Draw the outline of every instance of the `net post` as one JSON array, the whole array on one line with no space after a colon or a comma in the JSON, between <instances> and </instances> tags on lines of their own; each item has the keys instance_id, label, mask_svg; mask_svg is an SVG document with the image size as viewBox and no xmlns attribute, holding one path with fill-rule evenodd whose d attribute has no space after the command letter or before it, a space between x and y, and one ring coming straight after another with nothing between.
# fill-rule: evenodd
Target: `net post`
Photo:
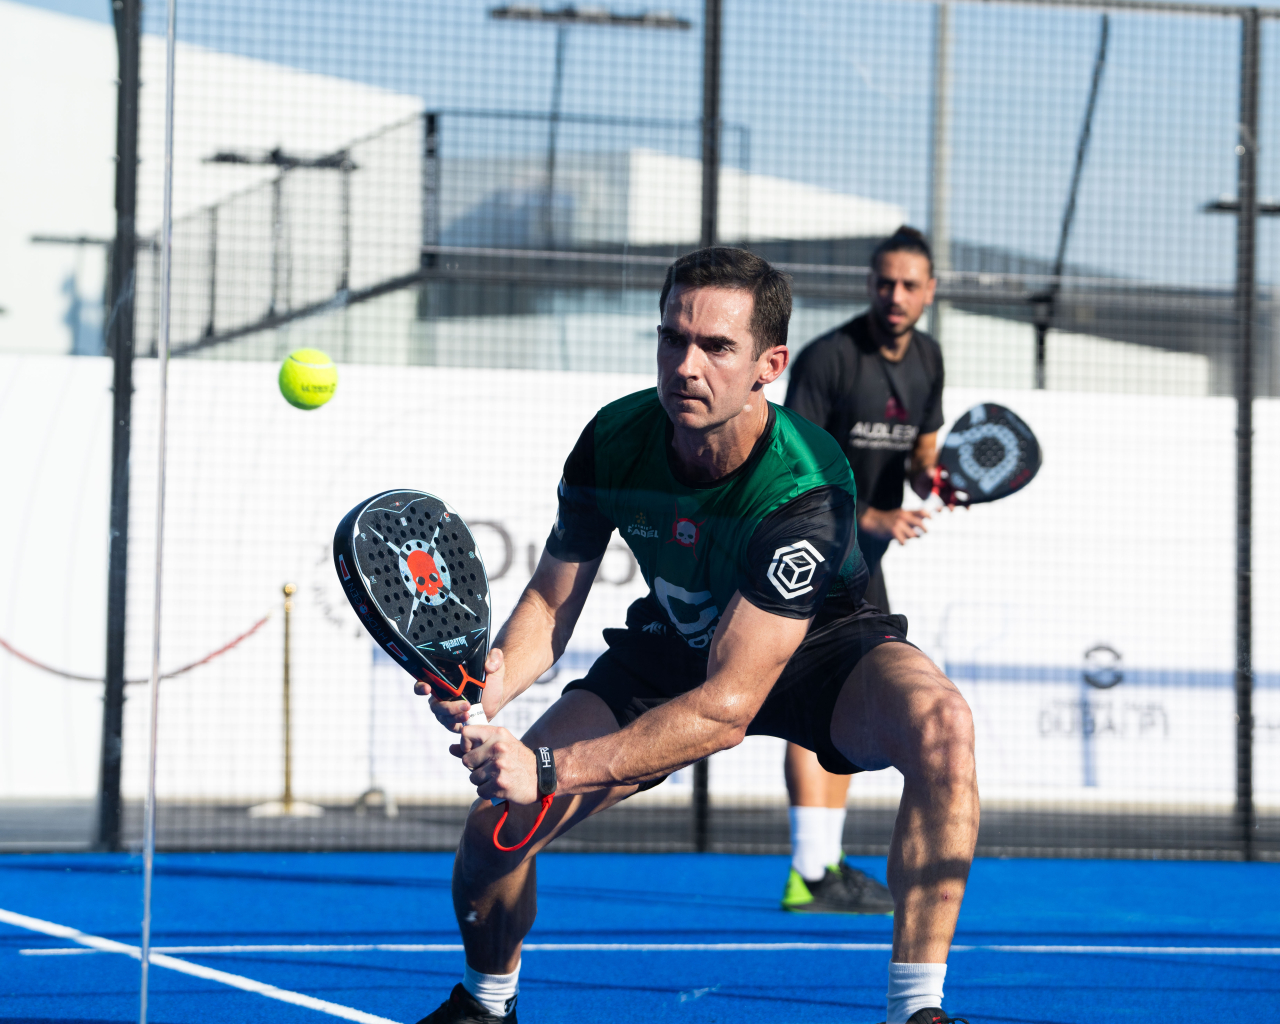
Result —
<instances>
[{"instance_id":1,"label":"net post","mask_svg":"<svg viewBox=\"0 0 1280 1024\"><path fill-rule=\"evenodd\" d=\"M1235 682L1236 712L1236 793L1235 816L1244 860L1254 860L1255 807L1253 797L1252 630L1251 575L1253 395L1253 343L1256 281L1257 153L1260 21L1257 7L1241 11L1241 63L1238 162L1238 198L1236 290L1238 325L1238 347L1236 365L1237 430L1236 435L1236 653Z\"/></svg>"},{"instance_id":2,"label":"net post","mask_svg":"<svg viewBox=\"0 0 1280 1024\"><path fill-rule=\"evenodd\" d=\"M121 780L129 497L129 460L131 439L132 369L134 354L134 311L136 256L136 222L141 15L140 0L121 0L113 6L119 66L115 192L116 230L111 257L109 317L105 333L113 363L112 457L108 545L108 579L104 699L95 845L104 850L121 849Z\"/></svg>"}]
</instances>

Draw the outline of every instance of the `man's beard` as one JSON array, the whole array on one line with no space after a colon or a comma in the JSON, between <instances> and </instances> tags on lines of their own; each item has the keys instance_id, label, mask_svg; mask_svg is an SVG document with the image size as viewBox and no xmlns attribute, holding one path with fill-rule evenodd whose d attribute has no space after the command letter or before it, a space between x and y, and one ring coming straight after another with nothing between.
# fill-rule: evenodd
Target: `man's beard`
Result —
<instances>
[{"instance_id":1,"label":"man's beard","mask_svg":"<svg viewBox=\"0 0 1280 1024\"><path fill-rule=\"evenodd\" d=\"M877 324L884 333L896 338L911 334L918 319L912 321L901 327L896 327L888 321L886 313L873 306L873 316ZM898 310L903 316L907 315L904 311ZM891 308L888 312L895 312Z\"/></svg>"}]
</instances>

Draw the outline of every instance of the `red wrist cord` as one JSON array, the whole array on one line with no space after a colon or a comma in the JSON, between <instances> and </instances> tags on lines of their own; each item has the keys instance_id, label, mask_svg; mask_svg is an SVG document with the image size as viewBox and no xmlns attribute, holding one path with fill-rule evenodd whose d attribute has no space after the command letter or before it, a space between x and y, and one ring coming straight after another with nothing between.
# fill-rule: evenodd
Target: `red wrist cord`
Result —
<instances>
[{"instance_id":1,"label":"red wrist cord","mask_svg":"<svg viewBox=\"0 0 1280 1024\"><path fill-rule=\"evenodd\" d=\"M500 830L507 819L510 805L508 800L504 805L504 810L494 830L493 841L496 848L503 852L512 852L520 849L528 843L542 823L554 798L554 794L546 794L541 799L541 809L530 832L518 843L513 846L503 846L498 838Z\"/></svg>"}]
</instances>

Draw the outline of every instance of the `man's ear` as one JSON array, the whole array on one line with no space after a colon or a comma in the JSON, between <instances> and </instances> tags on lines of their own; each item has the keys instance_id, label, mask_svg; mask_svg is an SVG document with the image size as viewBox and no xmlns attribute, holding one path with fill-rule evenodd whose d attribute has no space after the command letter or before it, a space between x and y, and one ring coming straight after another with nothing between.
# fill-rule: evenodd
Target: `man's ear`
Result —
<instances>
[{"instance_id":1,"label":"man's ear","mask_svg":"<svg viewBox=\"0 0 1280 1024\"><path fill-rule=\"evenodd\" d=\"M762 387L775 381L781 376L789 363L789 350L784 344L772 348L763 353L758 362L759 372L757 380L757 386Z\"/></svg>"}]
</instances>

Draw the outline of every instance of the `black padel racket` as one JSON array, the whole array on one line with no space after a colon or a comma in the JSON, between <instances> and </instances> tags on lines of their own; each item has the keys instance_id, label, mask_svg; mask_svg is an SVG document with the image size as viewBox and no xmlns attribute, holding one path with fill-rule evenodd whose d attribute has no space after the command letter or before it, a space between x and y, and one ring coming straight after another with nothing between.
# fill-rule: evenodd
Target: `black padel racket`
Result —
<instances>
[{"instance_id":1,"label":"black padel racket","mask_svg":"<svg viewBox=\"0 0 1280 1024\"><path fill-rule=\"evenodd\" d=\"M462 518L442 500L425 492L403 489L384 492L358 504L341 520L334 537L334 563L344 591L363 625L384 650L415 679L427 683L439 701L466 699L471 705L468 724L488 724L481 705L490 625L489 588L483 562L472 535Z\"/></svg>"},{"instance_id":2,"label":"black padel racket","mask_svg":"<svg viewBox=\"0 0 1280 1024\"><path fill-rule=\"evenodd\" d=\"M466 699L471 705L467 724L488 724L482 705L490 621L489 588L482 557L464 520L442 500L425 492L403 489L384 492L356 505L340 522L334 537L334 563L345 594L368 632L414 679L427 683L438 700ZM527 836L514 846L503 846L498 837L509 812L505 810L494 828L493 843L507 853L526 845L544 819L554 796L543 795L540 812Z\"/></svg>"},{"instance_id":3,"label":"black padel racket","mask_svg":"<svg viewBox=\"0 0 1280 1024\"><path fill-rule=\"evenodd\" d=\"M934 490L948 505L969 505L999 500L1024 488L1036 476L1042 461L1039 443L1030 428L1012 411L994 403L985 403L972 407L955 422L939 450L938 463L933 472Z\"/></svg>"}]
</instances>

